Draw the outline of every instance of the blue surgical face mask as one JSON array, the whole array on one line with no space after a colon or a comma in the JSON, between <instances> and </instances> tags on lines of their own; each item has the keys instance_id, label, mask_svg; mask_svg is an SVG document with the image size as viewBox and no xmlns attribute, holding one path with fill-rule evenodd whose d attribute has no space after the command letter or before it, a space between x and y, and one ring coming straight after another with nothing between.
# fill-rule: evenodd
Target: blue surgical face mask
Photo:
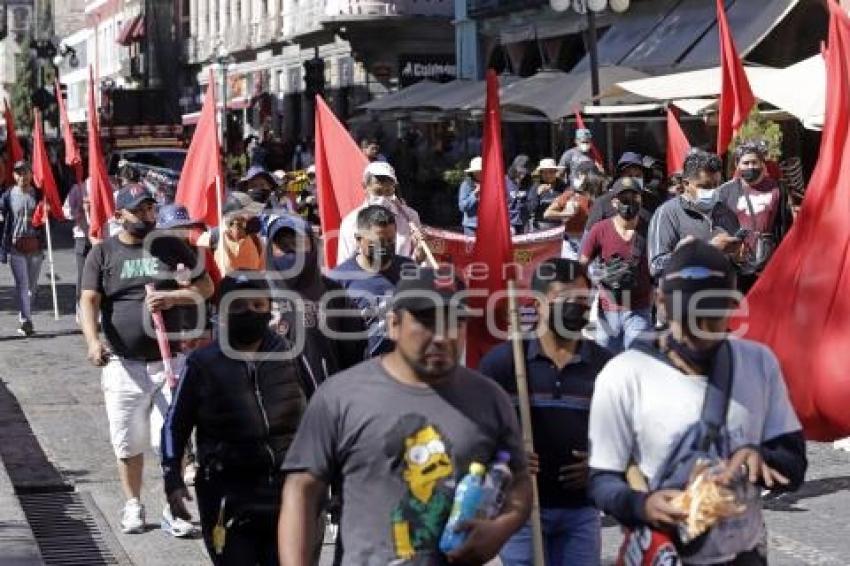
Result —
<instances>
[{"instance_id":1,"label":"blue surgical face mask","mask_svg":"<svg viewBox=\"0 0 850 566\"><path fill-rule=\"evenodd\" d=\"M295 265L297 261L297 257L295 252L290 251L288 252L284 252L283 255L272 257L272 264L275 270L281 272L285 272L291 270Z\"/></svg>"},{"instance_id":2,"label":"blue surgical face mask","mask_svg":"<svg viewBox=\"0 0 850 566\"><path fill-rule=\"evenodd\" d=\"M695 204L703 210L711 210L717 201L717 193L716 189L710 188L697 189L696 201Z\"/></svg>"}]
</instances>

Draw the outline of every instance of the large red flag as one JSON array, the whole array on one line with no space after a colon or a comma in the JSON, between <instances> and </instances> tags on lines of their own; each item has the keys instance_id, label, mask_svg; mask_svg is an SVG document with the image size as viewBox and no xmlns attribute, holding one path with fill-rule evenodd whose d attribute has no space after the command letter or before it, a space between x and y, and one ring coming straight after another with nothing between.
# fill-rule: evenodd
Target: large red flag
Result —
<instances>
[{"instance_id":1,"label":"large red flag","mask_svg":"<svg viewBox=\"0 0 850 566\"><path fill-rule=\"evenodd\" d=\"M89 66L90 75L88 91L88 149L89 181L88 192L90 204L89 233L93 238L104 239L104 228L109 219L114 215L115 209L113 191L105 165L98 122L95 96L93 72L91 66Z\"/></svg>"},{"instance_id":2,"label":"large red flag","mask_svg":"<svg viewBox=\"0 0 850 566\"><path fill-rule=\"evenodd\" d=\"M74 170L76 180L79 184L83 178L82 158L77 144L74 138L70 122L68 118L66 106L64 101L58 79L54 83L54 89L58 107L61 128L64 144L65 164Z\"/></svg>"},{"instance_id":3,"label":"large red flag","mask_svg":"<svg viewBox=\"0 0 850 566\"><path fill-rule=\"evenodd\" d=\"M667 173L670 175L682 171L685 159L692 146L685 135L679 122L677 112L670 106L667 107L667 144L666 155Z\"/></svg>"},{"instance_id":4,"label":"large red flag","mask_svg":"<svg viewBox=\"0 0 850 566\"><path fill-rule=\"evenodd\" d=\"M594 161L600 169L604 171L605 167L605 163L603 155L594 142L591 142L591 154ZM577 129L588 129L584 122L583 117L580 111L576 108L575 113L576 125Z\"/></svg>"},{"instance_id":5,"label":"large red flag","mask_svg":"<svg viewBox=\"0 0 850 566\"><path fill-rule=\"evenodd\" d=\"M221 188L221 165L216 114L215 81L211 70L210 77L201 112L197 124L185 161L178 184L175 201L186 207L192 219L204 222L207 226L218 226L219 220L217 186Z\"/></svg>"},{"instance_id":6,"label":"large red flag","mask_svg":"<svg viewBox=\"0 0 850 566\"><path fill-rule=\"evenodd\" d=\"M476 269L476 277L469 277L469 289L486 290L486 297L472 297L469 305L477 309L487 306L488 298L506 291L505 266L512 265L514 256L508 212L501 134L501 121L499 95L499 82L495 71L491 69L487 74L482 157L483 161L478 210L478 225L473 252L473 262L479 266L486 266L486 271ZM488 350L501 341L489 332L485 320L476 320L467 325L466 366L475 368ZM495 304L490 303L490 308L502 309L504 301ZM508 273L509 278L515 274Z\"/></svg>"},{"instance_id":7,"label":"large red flag","mask_svg":"<svg viewBox=\"0 0 850 566\"><path fill-rule=\"evenodd\" d=\"M44 223L44 203L49 204L49 212L52 217L58 220L64 220L64 216L57 186L49 160L44 141L40 112L35 109L34 114L33 159L32 167L34 184L42 191L43 198L36 207L33 216L33 224L39 226Z\"/></svg>"},{"instance_id":8,"label":"large red flag","mask_svg":"<svg viewBox=\"0 0 850 566\"><path fill-rule=\"evenodd\" d=\"M321 96L317 95L315 109L315 161L318 203L321 226L323 232L325 265L330 269L336 266L339 227L343 218L363 202L364 194L361 181L368 161L345 127L337 118Z\"/></svg>"},{"instance_id":9,"label":"large red flag","mask_svg":"<svg viewBox=\"0 0 850 566\"><path fill-rule=\"evenodd\" d=\"M6 176L6 185L14 184L13 169L14 162L24 159L25 155L17 134L13 115L8 105L8 101L4 99L4 117L6 129L6 149L7 153Z\"/></svg>"},{"instance_id":10,"label":"large red flag","mask_svg":"<svg viewBox=\"0 0 850 566\"><path fill-rule=\"evenodd\" d=\"M800 214L760 278L747 297L747 306L734 326L746 325L746 336L769 345L779 359L794 407L803 424L806 435L810 439L826 441L850 435L850 311L850 222L850 135L850 19L836 4L829 2L831 13L828 48L826 52L827 86L826 114L818 162L809 184Z\"/></svg>"},{"instance_id":11,"label":"large red flag","mask_svg":"<svg viewBox=\"0 0 850 566\"><path fill-rule=\"evenodd\" d=\"M720 156L725 154L734 134L746 120L756 102L741 60L738 54L727 20L723 0L716 0L717 19L720 41L720 64L722 76L722 84L719 104L718 121L717 152Z\"/></svg>"}]
</instances>

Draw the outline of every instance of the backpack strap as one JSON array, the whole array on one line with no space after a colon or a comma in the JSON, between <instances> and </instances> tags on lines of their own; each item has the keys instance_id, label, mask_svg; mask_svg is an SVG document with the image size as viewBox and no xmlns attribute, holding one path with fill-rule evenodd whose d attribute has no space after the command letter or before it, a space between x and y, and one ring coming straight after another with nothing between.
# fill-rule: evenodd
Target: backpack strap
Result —
<instances>
[{"instance_id":1,"label":"backpack strap","mask_svg":"<svg viewBox=\"0 0 850 566\"><path fill-rule=\"evenodd\" d=\"M700 440L699 448L705 451L718 440L722 428L726 422L730 402L734 368L732 347L728 339L723 341L718 350L709 375L701 417L706 432Z\"/></svg>"}]
</instances>

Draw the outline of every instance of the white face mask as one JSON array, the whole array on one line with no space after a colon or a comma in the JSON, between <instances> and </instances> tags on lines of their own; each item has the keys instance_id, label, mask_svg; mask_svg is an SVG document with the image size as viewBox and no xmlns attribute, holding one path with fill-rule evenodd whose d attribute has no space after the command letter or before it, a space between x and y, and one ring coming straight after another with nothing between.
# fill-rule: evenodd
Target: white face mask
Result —
<instances>
[{"instance_id":1,"label":"white face mask","mask_svg":"<svg viewBox=\"0 0 850 566\"><path fill-rule=\"evenodd\" d=\"M571 183L572 183L572 187L576 190L581 190L582 187L584 182L584 179L580 178L572 178Z\"/></svg>"},{"instance_id":2,"label":"white face mask","mask_svg":"<svg viewBox=\"0 0 850 566\"><path fill-rule=\"evenodd\" d=\"M383 196L369 195L366 202L370 205L377 205L382 206L391 210L395 210L396 204L396 200L394 196Z\"/></svg>"},{"instance_id":3,"label":"white face mask","mask_svg":"<svg viewBox=\"0 0 850 566\"><path fill-rule=\"evenodd\" d=\"M638 186L642 189L644 188L644 179L641 177L631 177Z\"/></svg>"},{"instance_id":4,"label":"white face mask","mask_svg":"<svg viewBox=\"0 0 850 566\"><path fill-rule=\"evenodd\" d=\"M579 142L578 145L579 150L583 152L583 153L587 153L591 150L592 144L587 142Z\"/></svg>"}]
</instances>

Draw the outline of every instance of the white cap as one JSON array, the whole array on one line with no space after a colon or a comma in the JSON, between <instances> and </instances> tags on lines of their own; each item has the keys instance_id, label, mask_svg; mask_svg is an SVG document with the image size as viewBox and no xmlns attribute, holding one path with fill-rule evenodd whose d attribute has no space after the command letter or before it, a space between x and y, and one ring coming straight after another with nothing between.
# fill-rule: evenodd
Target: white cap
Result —
<instances>
[{"instance_id":1,"label":"white cap","mask_svg":"<svg viewBox=\"0 0 850 566\"><path fill-rule=\"evenodd\" d=\"M275 170L272 174L278 182L282 182L286 180L286 172L283 170Z\"/></svg>"},{"instance_id":2,"label":"white cap","mask_svg":"<svg viewBox=\"0 0 850 566\"><path fill-rule=\"evenodd\" d=\"M470 162L470 166L465 171L466 174L481 172L483 169L483 162L482 157L476 155Z\"/></svg>"},{"instance_id":3,"label":"white cap","mask_svg":"<svg viewBox=\"0 0 850 566\"><path fill-rule=\"evenodd\" d=\"M315 175L316 171L315 165L313 164L312 164L308 166L306 170L306 174L308 175L312 174Z\"/></svg>"},{"instance_id":4,"label":"white cap","mask_svg":"<svg viewBox=\"0 0 850 566\"><path fill-rule=\"evenodd\" d=\"M539 173L542 170L552 170L563 171L565 168L558 165L553 158L545 158L540 161L536 170L535 169L535 174Z\"/></svg>"},{"instance_id":5,"label":"white cap","mask_svg":"<svg viewBox=\"0 0 850 566\"><path fill-rule=\"evenodd\" d=\"M380 161L376 161L368 164L364 171L363 182L365 183L369 175L389 177L396 183L398 182L396 176L394 168L389 163Z\"/></svg>"}]
</instances>

